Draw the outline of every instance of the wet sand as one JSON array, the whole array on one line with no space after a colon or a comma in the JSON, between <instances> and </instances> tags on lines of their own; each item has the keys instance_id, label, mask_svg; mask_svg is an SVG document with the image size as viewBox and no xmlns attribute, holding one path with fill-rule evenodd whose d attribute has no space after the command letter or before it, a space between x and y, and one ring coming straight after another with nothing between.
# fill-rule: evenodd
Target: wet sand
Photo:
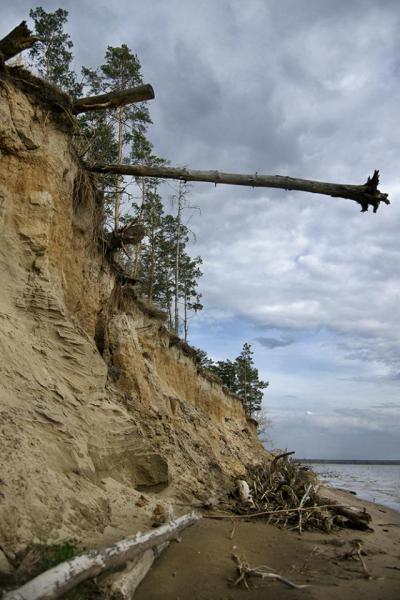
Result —
<instances>
[{"instance_id":1,"label":"wet sand","mask_svg":"<svg viewBox=\"0 0 400 600\"><path fill-rule=\"evenodd\" d=\"M400 600L400 513L378 505L359 500L350 493L329 489L326 494L344 504L366 508L371 515L373 532L364 532L348 529L328 534L317 532L306 532L301 535L258 521L237 521L232 537L232 521L217 521L204 518L197 525L183 533L181 543L172 543L159 558L137 591L135 597L139 600L193 600L280 599L357 600ZM232 553L236 553L252 567L267 565L297 584L309 584L309 588L298 590L289 588L281 582L254 578L249 579L250 590L245 589L242 584L234 588L231 583L237 576ZM359 560L341 560L340 556L351 549L351 540L361 540L365 554L364 559L372 578L367 580Z\"/></svg>"}]
</instances>

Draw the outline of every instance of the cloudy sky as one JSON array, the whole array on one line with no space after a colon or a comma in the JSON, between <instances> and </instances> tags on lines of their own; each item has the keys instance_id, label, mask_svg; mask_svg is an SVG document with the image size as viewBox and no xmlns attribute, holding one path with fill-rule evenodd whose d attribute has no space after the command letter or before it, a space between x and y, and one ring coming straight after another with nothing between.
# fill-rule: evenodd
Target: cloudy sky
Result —
<instances>
[{"instance_id":1,"label":"cloudy sky","mask_svg":"<svg viewBox=\"0 0 400 600\"><path fill-rule=\"evenodd\" d=\"M389 193L393 204L381 207L377 214L359 212L359 206L351 201L301 193L193 184L191 202L202 209L190 222L198 237L192 251L203 256L203 314L192 322L191 343L206 349L215 360L237 357L245 340L252 344L260 375L271 382L263 400L273 424L270 433L273 445L296 450L297 456L332 458L400 458L400 281L399 195L400 3L396 0L306 0L106 0L41 2L48 12L60 6L70 11L68 30L75 44L76 67L100 65L107 45L127 44L140 58L145 81L154 85L157 99L151 103L152 127L150 133L156 152L174 164L197 168L287 175L345 183L363 183L376 167L381 171L381 190ZM3 34L23 19L36 4L23 0L13 0L2 19Z\"/></svg>"}]
</instances>

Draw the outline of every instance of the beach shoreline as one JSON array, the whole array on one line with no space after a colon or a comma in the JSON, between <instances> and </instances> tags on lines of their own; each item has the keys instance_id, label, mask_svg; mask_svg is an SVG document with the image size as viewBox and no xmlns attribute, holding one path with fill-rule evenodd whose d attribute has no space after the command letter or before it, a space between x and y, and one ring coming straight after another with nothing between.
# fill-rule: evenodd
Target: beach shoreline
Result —
<instances>
[{"instance_id":1,"label":"beach shoreline","mask_svg":"<svg viewBox=\"0 0 400 600\"><path fill-rule=\"evenodd\" d=\"M259 520L227 520L219 521L203 518L199 524L184 533L182 543L174 543L160 557L137 591L135 598L139 600L235 600L244 597L255 600L272 597L276 600L304 598L334 600L398 600L400 588L400 512L378 504L362 500L349 492L323 486L323 496L331 500L360 509L364 508L372 515L371 531L361 531L350 529L342 529L327 533L319 531L307 531L302 534L273 526ZM267 565L283 576L298 584L311 586L303 589L291 589L281 581L263 580L256 578L248 579L250 590L244 589L243 584L232 586L236 573L232 554L237 554L252 567ZM361 549L363 560L370 577L365 572L359 558L342 558L356 545Z\"/></svg>"}]
</instances>

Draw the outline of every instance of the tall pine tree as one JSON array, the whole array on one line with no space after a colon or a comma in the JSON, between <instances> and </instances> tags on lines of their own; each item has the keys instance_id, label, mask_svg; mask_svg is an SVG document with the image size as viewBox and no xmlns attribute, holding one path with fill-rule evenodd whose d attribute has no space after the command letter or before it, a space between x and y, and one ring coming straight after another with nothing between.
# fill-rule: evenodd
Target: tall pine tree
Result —
<instances>
[{"instance_id":1,"label":"tall pine tree","mask_svg":"<svg viewBox=\"0 0 400 600\"><path fill-rule=\"evenodd\" d=\"M113 157L113 162L122 163L132 152L132 148L138 135L144 136L147 126L151 121L148 108L144 102L122 107L109 111L104 115L89 117L88 126L92 128L93 136L98 138L98 145L106 146L108 142L112 139L111 150ZM105 55L105 61L98 70L83 68L82 72L84 76L90 93L96 94L123 90L131 87L135 87L143 83L140 62L136 54L132 53L125 43L118 47L108 46ZM116 230L120 223L124 190L124 177L116 175L111 185L110 179L104 179L103 183L107 186L105 191L109 199L113 198L113 226ZM94 155L98 161L98 156Z\"/></svg>"},{"instance_id":2,"label":"tall pine tree","mask_svg":"<svg viewBox=\"0 0 400 600\"><path fill-rule=\"evenodd\" d=\"M72 52L73 44L68 33L64 32L64 26L67 22L68 16L68 11L60 8L53 12L47 12L40 6L34 9L31 9L29 14L34 22L34 32L40 41L35 44L30 50L29 54L40 75L48 81L53 83L64 91L75 97L81 93L82 87L77 81L75 73L71 69L71 64L73 57Z\"/></svg>"},{"instance_id":3,"label":"tall pine tree","mask_svg":"<svg viewBox=\"0 0 400 600\"><path fill-rule=\"evenodd\" d=\"M269 383L260 380L258 370L254 365L253 356L253 352L250 344L245 343L243 347L242 351L235 361L235 366L237 375L236 388L236 392L241 398L247 415L252 416L261 409L263 394L262 390L268 387Z\"/></svg>"}]
</instances>

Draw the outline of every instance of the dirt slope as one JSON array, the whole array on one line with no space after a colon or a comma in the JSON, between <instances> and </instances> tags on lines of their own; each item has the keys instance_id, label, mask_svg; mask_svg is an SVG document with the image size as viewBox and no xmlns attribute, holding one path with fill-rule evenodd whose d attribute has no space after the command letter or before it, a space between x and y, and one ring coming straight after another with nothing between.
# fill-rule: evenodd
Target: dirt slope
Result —
<instances>
[{"instance_id":1,"label":"dirt slope","mask_svg":"<svg viewBox=\"0 0 400 600\"><path fill-rule=\"evenodd\" d=\"M100 544L150 524L155 503L171 503L176 511L220 491L250 463L259 459L264 452L243 412L240 402L216 384L200 375L192 359L179 346L173 346L162 322L141 309L127 288L118 283L102 253L97 240L102 208L89 177L82 172L72 144L72 125L61 107L39 100L37 84L22 86L33 93L27 95L16 78L0 78L0 374L0 547L9 554L34 541L44 543L75 539L86 544Z\"/></svg>"}]
</instances>

